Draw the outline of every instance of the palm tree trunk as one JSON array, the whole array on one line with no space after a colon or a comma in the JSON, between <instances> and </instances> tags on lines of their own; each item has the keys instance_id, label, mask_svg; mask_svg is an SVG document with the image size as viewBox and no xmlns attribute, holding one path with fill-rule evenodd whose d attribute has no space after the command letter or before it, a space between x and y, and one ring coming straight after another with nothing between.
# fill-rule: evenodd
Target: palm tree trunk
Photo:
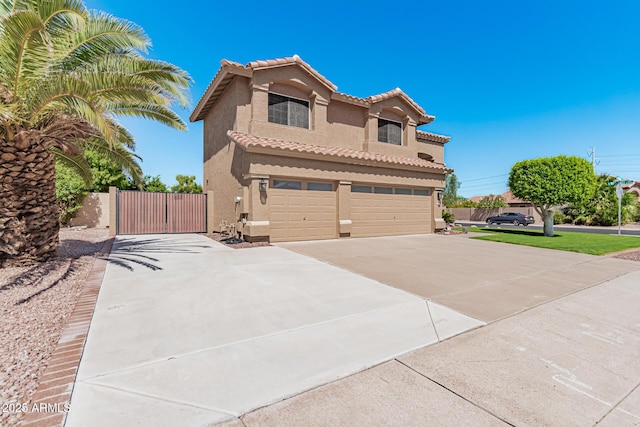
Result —
<instances>
[{"instance_id":1,"label":"palm tree trunk","mask_svg":"<svg viewBox=\"0 0 640 427\"><path fill-rule=\"evenodd\" d=\"M54 255L58 241L59 223L59 211L55 190L55 162L53 153L46 144L36 140L17 142L13 140L0 140L0 267L32 264L37 261L47 260Z\"/></svg>"}]
</instances>

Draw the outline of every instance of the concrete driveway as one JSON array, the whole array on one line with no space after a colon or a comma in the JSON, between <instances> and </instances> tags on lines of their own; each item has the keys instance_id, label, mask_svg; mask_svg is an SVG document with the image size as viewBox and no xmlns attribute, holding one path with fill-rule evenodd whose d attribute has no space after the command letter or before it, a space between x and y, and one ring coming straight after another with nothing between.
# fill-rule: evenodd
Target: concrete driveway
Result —
<instances>
[{"instance_id":1,"label":"concrete driveway","mask_svg":"<svg viewBox=\"0 0 640 427\"><path fill-rule=\"evenodd\" d=\"M640 269L640 264L611 258L469 239L464 235L414 235L406 236L285 243L279 246L307 255L433 301L486 322L492 322L554 299Z\"/></svg>"},{"instance_id":2,"label":"concrete driveway","mask_svg":"<svg viewBox=\"0 0 640 427\"><path fill-rule=\"evenodd\" d=\"M148 426L205 426L234 419L247 412L341 378L484 324L440 305L315 259L275 246L235 250L198 235L147 235L118 237L112 249L73 392L67 426L143 425Z\"/></svg>"},{"instance_id":3,"label":"concrete driveway","mask_svg":"<svg viewBox=\"0 0 640 427\"><path fill-rule=\"evenodd\" d=\"M129 236L118 238L110 258L73 393L67 426L147 425L152 426L207 426L222 422L225 426L452 425L637 425L640 420L640 263L622 260L470 240L460 236L414 236L293 243L234 251L199 235L168 236Z\"/></svg>"}]
</instances>

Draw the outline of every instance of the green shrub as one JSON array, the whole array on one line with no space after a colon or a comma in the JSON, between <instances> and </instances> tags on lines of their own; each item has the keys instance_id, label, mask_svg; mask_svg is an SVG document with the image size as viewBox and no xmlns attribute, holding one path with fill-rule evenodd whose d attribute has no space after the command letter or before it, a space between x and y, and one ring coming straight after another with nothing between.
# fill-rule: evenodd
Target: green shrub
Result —
<instances>
[{"instance_id":1,"label":"green shrub","mask_svg":"<svg viewBox=\"0 0 640 427\"><path fill-rule=\"evenodd\" d=\"M446 224L452 224L456 221L455 220L454 214L446 210L443 210L442 213L442 217Z\"/></svg>"},{"instance_id":2,"label":"green shrub","mask_svg":"<svg viewBox=\"0 0 640 427\"><path fill-rule=\"evenodd\" d=\"M556 211L554 214L553 218L554 224L562 224L566 223L567 217L562 211Z\"/></svg>"},{"instance_id":3,"label":"green shrub","mask_svg":"<svg viewBox=\"0 0 640 427\"><path fill-rule=\"evenodd\" d=\"M60 209L60 222L62 226L66 225L76 216L77 212L81 209L84 198L87 196L88 192L82 179L79 175L67 167L57 164L56 167L56 196Z\"/></svg>"}]
</instances>

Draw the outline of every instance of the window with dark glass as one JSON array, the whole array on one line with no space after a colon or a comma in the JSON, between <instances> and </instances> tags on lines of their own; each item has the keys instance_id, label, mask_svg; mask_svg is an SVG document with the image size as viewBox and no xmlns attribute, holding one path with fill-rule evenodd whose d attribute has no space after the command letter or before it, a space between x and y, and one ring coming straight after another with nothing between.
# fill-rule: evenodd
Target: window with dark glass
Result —
<instances>
[{"instance_id":1,"label":"window with dark glass","mask_svg":"<svg viewBox=\"0 0 640 427\"><path fill-rule=\"evenodd\" d=\"M411 195L412 193L412 189L410 188L395 188L395 194L406 195Z\"/></svg>"},{"instance_id":2,"label":"window with dark glass","mask_svg":"<svg viewBox=\"0 0 640 427\"><path fill-rule=\"evenodd\" d=\"M273 93L269 93L268 98L268 122L275 123L304 128L309 129L309 102L305 100L296 99Z\"/></svg>"},{"instance_id":3,"label":"window with dark glass","mask_svg":"<svg viewBox=\"0 0 640 427\"><path fill-rule=\"evenodd\" d=\"M273 182L272 188L280 189L284 189L301 190L302 188L302 182L300 181L296 181L282 180L274 179Z\"/></svg>"},{"instance_id":4,"label":"window with dark glass","mask_svg":"<svg viewBox=\"0 0 640 427\"><path fill-rule=\"evenodd\" d=\"M371 186L356 185L352 185L351 188L351 192L360 193L370 193L373 191L372 190Z\"/></svg>"},{"instance_id":5,"label":"window with dark glass","mask_svg":"<svg viewBox=\"0 0 640 427\"><path fill-rule=\"evenodd\" d=\"M430 190L426 189L414 189L414 195L419 196L429 196L430 194Z\"/></svg>"},{"instance_id":6,"label":"window with dark glass","mask_svg":"<svg viewBox=\"0 0 640 427\"><path fill-rule=\"evenodd\" d=\"M389 187L374 187L374 193L383 194L393 194L393 188Z\"/></svg>"},{"instance_id":7,"label":"window with dark glass","mask_svg":"<svg viewBox=\"0 0 640 427\"><path fill-rule=\"evenodd\" d=\"M331 183L319 182L308 182L307 185L307 190L316 191L333 191L333 186Z\"/></svg>"},{"instance_id":8,"label":"window with dark glass","mask_svg":"<svg viewBox=\"0 0 640 427\"><path fill-rule=\"evenodd\" d=\"M398 122L392 121L387 120L379 118L378 121L378 141L398 145L402 145L402 124Z\"/></svg>"}]
</instances>

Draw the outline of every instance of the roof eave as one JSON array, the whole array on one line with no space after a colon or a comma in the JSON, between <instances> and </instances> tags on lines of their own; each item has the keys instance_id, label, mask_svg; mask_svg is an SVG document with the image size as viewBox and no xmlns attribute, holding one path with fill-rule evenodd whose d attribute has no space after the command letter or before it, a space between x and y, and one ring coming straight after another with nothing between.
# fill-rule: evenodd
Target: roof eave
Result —
<instances>
[{"instance_id":1,"label":"roof eave","mask_svg":"<svg viewBox=\"0 0 640 427\"><path fill-rule=\"evenodd\" d=\"M246 147L240 144L236 144L249 153L312 160L316 160L334 163L338 163L358 165L390 169L407 170L417 171L429 173L442 174L450 173L448 168L432 167L412 165L406 165L389 162L385 162L369 159L360 159L348 157L338 157L325 154L303 152L294 150L286 150L278 148L267 147L252 145Z\"/></svg>"},{"instance_id":2,"label":"roof eave","mask_svg":"<svg viewBox=\"0 0 640 427\"><path fill-rule=\"evenodd\" d=\"M233 63L225 62L209 85L203 96L201 98L189 118L192 123L204 119L209 110L213 105L235 76L242 76L251 78L253 70L238 66Z\"/></svg>"}]
</instances>

